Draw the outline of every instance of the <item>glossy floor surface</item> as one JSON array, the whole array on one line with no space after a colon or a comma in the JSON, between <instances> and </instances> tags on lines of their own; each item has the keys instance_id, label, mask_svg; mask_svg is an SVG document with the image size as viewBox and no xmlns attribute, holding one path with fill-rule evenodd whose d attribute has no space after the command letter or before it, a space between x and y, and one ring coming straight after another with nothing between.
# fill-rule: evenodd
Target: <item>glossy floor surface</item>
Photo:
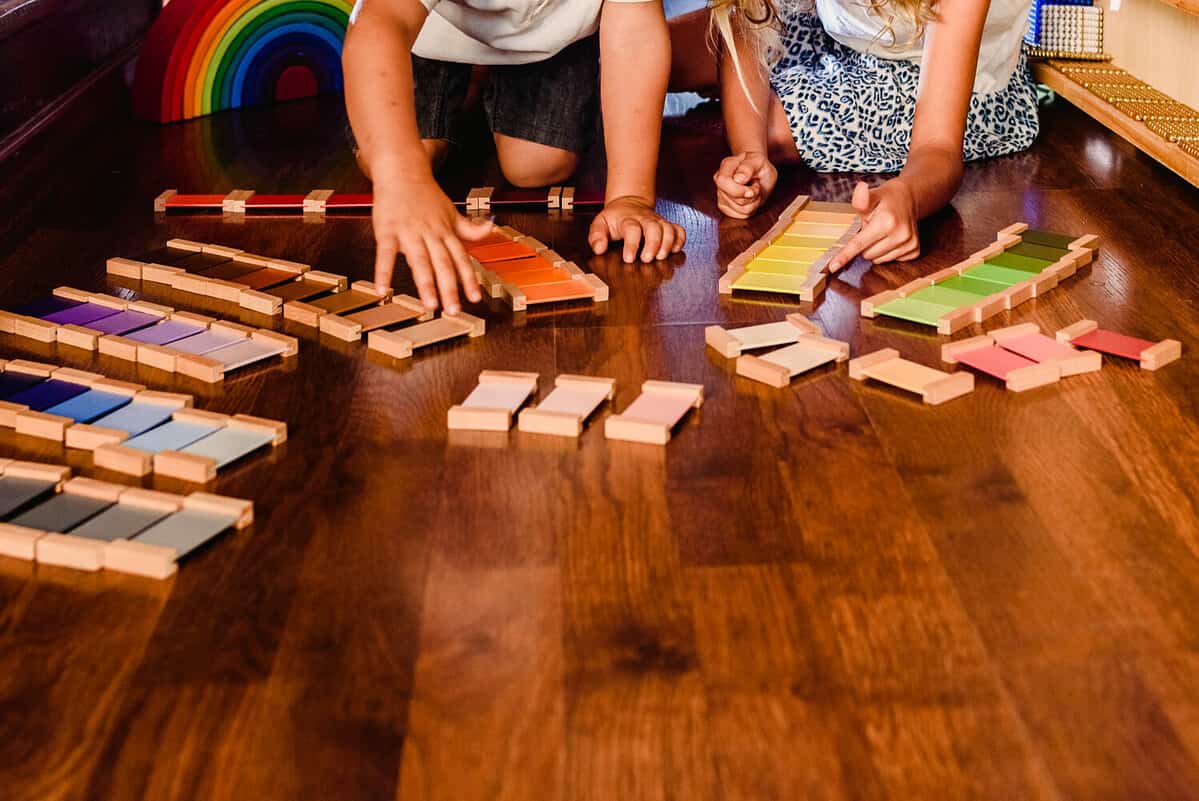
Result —
<instances>
[{"instance_id":1,"label":"glossy floor surface","mask_svg":"<svg viewBox=\"0 0 1199 801\"><path fill-rule=\"evenodd\" d=\"M259 800L842 799L1199 799L1199 358L1199 194L1067 106L1045 109L1042 136L1030 153L968 168L959 198L920 229L927 257L903 267L850 266L814 306L779 296L717 296L717 276L796 193L843 201L854 178L787 171L767 213L745 224L717 216L709 178L723 153L717 114L704 107L667 120L660 178L662 212L688 228L686 254L663 264L629 266L585 253L589 215L501 214L498 220L540 238L611 285L608 304L513 314L497 303L474 310L488 321L486 337L432 347L401 363L296 327L302 352L290 365L251 369L212 389L151 370L0 337L0 356L45 359L200 395L203 407L287 420L291 437L277 452L230 469L214 490L255 499L258 523L192 556L168 583L0 561L0 780L5 799ZM23 168L43 177L34 190L5 198L0 234L0 296L7 308L65 284L135 295L139 287L105 277L105 257L138 254L174 236L233 245L365 279L373 262L368 221L155 219L150 200L166 186L186 191L364 189L343 140L344 119L334 99L156 129L117 119L63 153L27 152ZM934 409L894 390L850 381L843 364L800 377L783 390L747 381L704 344L703 326L763 323L800 309L859 354L887 346L934 366L943 340L912 324L858 317L859 299L961 260L1018 219L1049 230L1102 236L1098 262L1051 293L995 320L995 325L1033 321L1050 331L1087 316L1124 333L1183 341L1184 359L1153 374L1113 358L1098 372L1018 395L981 376L975 393ZM621 410L647 378L703 383L707 399L664 448L605 441L601 413L577 443L528 434L449 436L445 411L468 395L482 368L540 372L543 395L558 372L614 376ZM61 461L104 479L85 457L0 431L0 455ZM457 192L496 179L493 162L461 152L446 181ZM193 296L150 293L158 301L200 310ZM224 307L224 316L271 324ZM578 183L595 186L597 163Z\"/></svg>"}]
</instances>

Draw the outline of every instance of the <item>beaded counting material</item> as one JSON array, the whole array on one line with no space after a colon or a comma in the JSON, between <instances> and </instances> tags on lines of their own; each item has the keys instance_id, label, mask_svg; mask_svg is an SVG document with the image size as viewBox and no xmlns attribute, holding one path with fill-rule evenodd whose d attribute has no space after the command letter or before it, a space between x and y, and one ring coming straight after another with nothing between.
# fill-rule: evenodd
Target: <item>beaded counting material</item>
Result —
<instances>
[{"instance_id":1,"label":"beaded counting material","mask_svg":"<svg viewBox=\"0 0 1199 801\"><path fill-rule=\"evenodd\" d=\"M285 300L303 300L318 294L346 289L347 277L311 270L306 264L252 254L230 246L201 243L183 239L171 239L165 245L135 259L113 257L106 262L109 274L146 282L164 284L174 289L226 301L256 312L273 316L280 314Z\"/></svg>"},{"instance_id":2,"label":"beaded counting material","mask_svg":"<svg viewBox=\"0 0 1199 801\"><path fill-rule=\"evenodd\" d=\"M720 293L729 294L736 290L752 290L798 294L801 300L812 301L823 292L827 276L826 271L828 263L844 244L860 230L860 220L849 204L813 202L806 196L799 196L786 208L766 234L731 261L725 274L720 278L718 286Z\"/></svg>"},{"instance_id":3,"label":"beaded counting material","mask_svg":"<svg viewBox=\"0 0 1199 801\"><path fill-rule=\"evenodd\" d=\"M373 207L373 196L369 194L340 193L330 189L317 189L305 194L260 194L252 190L236 189L226 194L180 194L177 189L166 189L155 198L153 208L156 213L204 213L221 212L232 215L242 215L258 213L275 214L299 214L323 216L328 213L368 213ZM497 195L493 187L472 188L465 199L454 203L470 212L488 211L494 206L543 206L548 210L570 211L576 206L603 205L602 193L576 197L575 187L556 186L546 190L509 189Z\"/></svg>"},{"instance_id":4,"label":"beaded counting material","mask_svg":"<svg viewBox=\"0 0 1199 801\"><path fill-rule=\"evenodd\" d=\"M1106 59L1103 50L1103 10L1096 6L1077 3L1046 2L1042 0L1034 0L1029 13L1029 25L1024 37L1025 51L1028 55L1045 58Z\"/></svg>"},{"instance_id":5,"label":"beaded counting material","mask_svg":"<svg viewBox=\"0 0 1199 801\"><path fill-rule=\"evenodd\" d=\"M936 327L939 334L951 334L973 323L980 323L999 312L1011 309L1030 298L1040 296L1093 260L1096 235L1076 237L1031 230L1024 223L1016 223L1000 231L995 243L957 264L933 274L919 278L897 289L877 294L861 301L861 316L872 318L880 314Z\"/></svg>"},{"instance_id":6,"label":"beaded counting material","mask_svg":"<svg viewBox=\"0 0 1199 801\"><path fill-rule=\"evenodd\" d=\"M96 373L23 360L0 362L0 426L14 429L17 433L63 443L69 448L92 451L95 465L137 476L153 473L201 483L213 480L218 470L263 448L277 446L287 439L286 423L239 414L230 416L194 410L191 395L150 391L141 385L108 379Z\"/></svg>"},{"instance_id":7,"label":"beaded counting material","mask_svg":"<svg viewBox=\"0 0 1199 801\"><path fill-rule=\"evenodd\" d=\"M946 344L942 348L942 361L949 364L960 363L1004 381L1008 390L1019 392L1057 382L1060 378L1098 371L1103 363L1099 352L1079 351L1041 333L1039 327L1032 322L989 331L986 335Z\"/></svg>"},{"instance_id":8,"label":"beaded counting material","mask_svg":"<svg viewBox=\"0 0 1199 801\"><path fill-rule=\"evenodd\" d=\"M1094 320L1082 320L1055 333L1057 342L1081 347L1107 354L1138 361L1142 369L1155 370L1181 358L1181 342L1168 338L1157 343L1101 329Z\"/></svg>"},{"instance_id":9,"label":"beaded counting material","mask_svg":"<svg viewBox=\"0 0 1199 801\"><path fill-rule=\"evenodd\" d=\"M243 530L254 522L252 501L199 492L183 496L70 476L70 467L0 460L0 551L0 555L86 571L105 569L165 580L176 572L178 561L226 530Z\"/></svg>"},{"instance_id":10,"label":"beaded counting material","mask_svg":"<svg viewBox=\"0 0 1199 801\"><path fill-rule=\"evenodd\" d=\"M1199 111L1178 101L1120 68L1105 64L1090 64L1052 59L1031 65L1037 80L1048 85L1101 123L1193 184L1199 186Z\"/></svg>"},{"instance_id":11,"label":"beaded counting material","mask_svg":"<svg viewBox=\"0 0 1199 801\"><path fill-rule=\"evenodd\" d=\"M0 312L0 331L93 351L191 377L209 383L220 382L226 373L276 356L287 358L298 354L298 340L266 329L258 329L140 301L129 302L117 297L59 286L51 297L11 312Z\"/></svg>"},{"instance_id":12,"label":"beaded counting material","mask_svg":"<svg viewBox=\"0 0 1199 801\"><path fill-rule=\"evenodd\" d=\"M505 299L515 312L535 304L576 300L608 301L609 288L598 276L586 273L572 262L568 261L539 241L509 227L501 227L482 240L463 243L474 263L479 282L485 293L492 297Z\"/></svg>"}]
</instances>

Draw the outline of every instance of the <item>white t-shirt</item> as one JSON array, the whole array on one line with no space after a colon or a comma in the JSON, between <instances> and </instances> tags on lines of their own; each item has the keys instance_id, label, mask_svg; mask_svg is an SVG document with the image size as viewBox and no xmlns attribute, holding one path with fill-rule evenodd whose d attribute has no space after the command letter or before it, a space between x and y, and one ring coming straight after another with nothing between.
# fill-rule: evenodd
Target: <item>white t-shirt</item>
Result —
<instances>
[{"instance_id":1,"label":"white t-shirt","mask_svg":"<svg viewBox=\"0 0 1199 801\"><path fill-rule=\"evenodd\" d=\"M429 59L483 65L526 64L546 60L566 47L595 33L598 29L601 9L605 2L648 2L652 0L421 0L430 13L412 50L415 54ZM357 0L350 21L354 21L365 0Z\"/></svg>"},{"instance_id":2,"label":"white t-shirt","mask_svg":"<svg viewBox=\"0 0 1199 801\"><path fill-rule=\"evenodd\" d=\"M915 37L915 23L898 13L891 23L895 38L887 31L882 20L865 0L815 0L817 13L826 32L835 40L857 51L892 60L907 60L920 64L924 37ZM974 86L974 92L987 93L999 91L1006 87L1018 64L1022 41L1028 22L1031 0L992 0L982 35ZM887 13L885 5L881 13Z\"/></svg>"}]
</instances>

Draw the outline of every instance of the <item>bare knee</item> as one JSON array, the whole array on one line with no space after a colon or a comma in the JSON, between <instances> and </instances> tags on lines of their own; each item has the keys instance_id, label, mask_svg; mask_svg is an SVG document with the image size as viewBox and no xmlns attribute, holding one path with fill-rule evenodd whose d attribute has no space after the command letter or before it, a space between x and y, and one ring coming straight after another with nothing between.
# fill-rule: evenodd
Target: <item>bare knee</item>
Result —
<instances>
[{"instance_id":1,"label":"bare knee","mask_svg":"<svg viewBox=\"0 0 1199 801\"><path fill-rule=\"evenodd\" d=\"M496 134L495 138L500 166L506 180L516 187L536 187L547 186L563 182L573 174L578 164L578 156L570 151Z\"/></svg>"}]
</instances>

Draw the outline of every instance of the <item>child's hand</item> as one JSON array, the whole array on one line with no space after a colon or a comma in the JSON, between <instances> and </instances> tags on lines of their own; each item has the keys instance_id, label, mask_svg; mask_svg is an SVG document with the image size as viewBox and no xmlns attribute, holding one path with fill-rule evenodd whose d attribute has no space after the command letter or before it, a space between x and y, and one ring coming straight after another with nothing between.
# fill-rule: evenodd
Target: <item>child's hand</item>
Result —
<instances>
[{"instance_id":1,"label":"child's hand","mask_svg":"<svg viewBox=\"0 0 1199 801\"><path fill-rule=\"evenodd\" d=\"M713 178L717 189L718 209L727 216L738 219L744 219L756 212L769 196L777 183L778 172L763 152L748 151L725 158Z\"/></svg>"},{"instance_id":2,"label":"child's hand","mask_svg":"<svg viewBox=\"0 0 1199 801\"><path fill-rule=\"evenodd\" d=\"M668 255L679 252L685 244L686 236L683 228L665 220L656 213L652 204L639 197L625 196L608 201L603 210L595 219L590 228L588 240L595 254L599 255L606 252L611 241L623 239L623 261L630 264L637 259L638 249L644 239L640 257L643 262L665 259Z\"/></svg>"},{"instance_id":3,"label":"child's hand","mask_svg":"<svg viewBox=\"0 0 1199 801\"><path fill-rule=\"evenodd\" d=\"M381 180L376 176L373 213L373 223L376 242L375 284L381 292L390 288L397 255L403 254L412 272L419 295L426 308L432 310L438 308L438 295L445 311L452 314L459 311L458 279L471 302L481 301L482 296L472 264L461 240L478 240L495 228L491 221L473 221L461 215L433 180Z\"/></svg>"},{"instance_id":4,"label":"child's hand","mask_svg":"<svg viewBox=\"0 0 1199 801\"><path fill-rule=\"evenodd\" d=\"M859 255L875 264L893 261L907 261L917 259L920 254L917 226L917 210L911 190L901 178L894 178L871 190L864 181L856 184L851 203L862 218L862 228L828 264L829 272L836 272Z\"/></svg>"}]
</instances>

